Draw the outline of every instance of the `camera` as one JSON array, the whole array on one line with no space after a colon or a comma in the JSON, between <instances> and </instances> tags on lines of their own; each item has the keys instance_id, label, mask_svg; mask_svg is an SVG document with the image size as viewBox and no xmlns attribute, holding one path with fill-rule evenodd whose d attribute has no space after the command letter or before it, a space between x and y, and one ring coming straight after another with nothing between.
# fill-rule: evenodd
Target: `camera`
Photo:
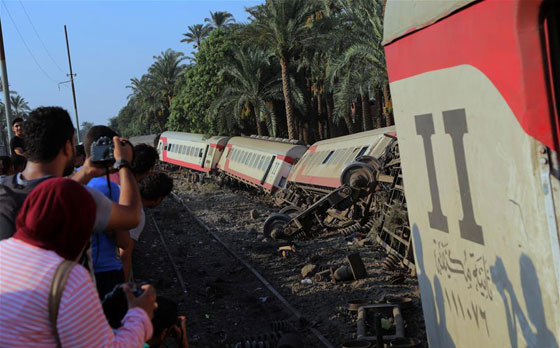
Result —
<instances>
[{"instance_id":1,"label":"camera","mask_svg":"<svg viewBox=\"0 0 560 348\"><path fill-rule=\"evenodd\" d=\"M121 319L125 316L128 309L128 304L126 296L122 287L123 284L119 284L114 287L112 291L106 294L102 302L102 307L106 317L109 323L112 328L117 328L121 326ZM131 286L133 294L137 297L143 294L144 290L141 289L141 285L137 285L133 283L125 283Z\"/></svg>"},{"instance_id":2,"label":"camera","mask_svg":"<svg viewBox=\"0 0 560 348\"><path fill-rule=\"evenodd\" d=\"M95 141L91 144L91 160L93 163L100 164L106 166L111 166L115 162L114 153L114 144L112 139L106 136L102 136Z\"/></svg>"}]
</instances>

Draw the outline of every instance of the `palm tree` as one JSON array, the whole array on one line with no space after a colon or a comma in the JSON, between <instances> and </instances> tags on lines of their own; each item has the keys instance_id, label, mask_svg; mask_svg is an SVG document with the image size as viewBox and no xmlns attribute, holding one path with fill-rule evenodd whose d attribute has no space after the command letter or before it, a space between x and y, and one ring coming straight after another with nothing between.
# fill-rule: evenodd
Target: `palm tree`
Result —
<instances>
[{"instance_id":1,"label":"palm tree","mask_svg":"<svg viewBox=\"0 0 560 348\"><path fill-rule=\"evenodd\" d=\"M148 72L139 79L135 78L131 79L131 84L126 87L131 89L132 93L129 97L129 109L140 110L136 120L139 124L143 124L147 127L153 120L157 124L160 131L164 131L171 104L176 92L177 81L185 68L185 65L180 63L185 59L183 53L169 49L158 56L154 56L155 62L149 67Z\"/></svg>"},{"instance_id":2,"label":"palm tree","mask_svg":"<svg viewBox=\"0 0 560 348\"><path fill-rule=\"evenodd\" d=\"M227 27L234 23L235 23L235 19L234 19L232 14L226 11L218 11L214 12L210 11L210 17L205 19L204 21L212 28L216 28Z\"/></svg>"},{"instance_id":3,"label":"palm tree","mask_svg":"<svg viewBox=\"0 0 560 348\"><path fill-rule=\"evenodd\" d=\"M294 60L294 56L301 52L303 47L316 45L316 37L311 25L308 24L310 16L318 9L318 4L314 1L288 0L269 0L264 6L247 9L254 18L254 25L250 27L250 35L264 48L270 50L278 59L280 63L289 139L297 139L297 132L295 122L293 93L290 81L290 67Z\"/></svg>"},{"instance_id":4,"label":"palm tree","mask_svg":"<svg viewBox=\"0 0 560 348\"><path fill-rule=\"evenodd\" d=\"M342 55L338 67L339 68L353 64L360 64L363 71L367 71L373 76L373 82L372 86L381 91L381 93L376 93L377 96L383 95L386 107L381 108L384 114L388 125L392 124L390 108L391 104L384 52L382 44L383 30L383 24L384 0L337 0L336 6L341 9L340 19L351 31L351 35L353 39ZM378 96L377 103L382 103L382 102Z\"/></svg>"},{"instance_id":5,"label":"palm tree","mask_svg":"<svg viewBox=\"0 0 560 348\"><path fill-rule=\"evenodd\" d=\"M189 32L181 34L186 37L182 39L181 42L192 43L194 48L197 49L199 48L202 41L207 37L210 32L212 28L208 25L197 24L192 26L188 26Z\"/></svg>"},{"instance_id":6,"label":"palm tree","mask_svg":"<svg viewBox=\"0 0 560 348\"><path fill-rule=\"evenodd\" d=\"M225 122L230 129L233 121L239 121L244 115L254 116L259 136L265 134L262 124L266 120L270 135L276 136L277 131L276 117L270 101L280 99L282 95L282 88L281 81L277 73L272 70L267 53L252 46L250 47L237 49L232 58L220 73L229 82L222 95L214 101L208 113L209 117L216 117L220 112L226 116Z\"/></svg>"},{"instance_id":7,"label":"palm tree","mask_svg":"<svg viewBox=\"0 0 560 348\"><path fill-rule=\"evenodd\" d=\"M167 108L169 109L172 100L175 95L176 87L176 83L180 75L186 66L182 62L185 58L183 53L168 49L159 56L154 56L155 62L149 67L148 72L151 82L156 90L162 97L166 99L168 103Z\"/></svg>"},{"instance_id":8,"label":"palm tree","mask_svg":"<svg viewBox=\"0 0 560 348\"><path fill-rule=\"evenodd\" d=\"M11 95L10 97L10 101L12 112L14 117L22 117L26 115L30 110L30 108L27 101L22 97L21 96L16 94L17 95Z\"/></svg>"}]
</instances>

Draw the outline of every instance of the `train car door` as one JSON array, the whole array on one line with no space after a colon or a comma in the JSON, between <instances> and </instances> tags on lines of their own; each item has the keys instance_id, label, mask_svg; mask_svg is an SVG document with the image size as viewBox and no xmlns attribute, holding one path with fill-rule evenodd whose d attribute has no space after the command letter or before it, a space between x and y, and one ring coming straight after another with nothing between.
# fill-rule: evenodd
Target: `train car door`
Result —
<instances>
[{"instance_id":1,"label":"train car door","mask_svg":"<svg viewBox=\"0 0 560 348\"><path fill-rule=\"evenodd\" d=\"M201 168L204 168L205 167L205 163L207 155L208 155L209 145L206 145L206 147L204 151L204 155L202 161Z\"/></svg>"},{"instance_id":2,"label":"train car door","mask_svg":"<svg viewBox=\"0 0 560 348\"><path fill-rule=\"evenodd\" d=\"M272 156L272 157L263 176L261 180L261 185L263 185L265 183L272 166L274 164L276 157L277 156Z\"/></svg>"},{"instance_id":3,"label":"train car door","mask_svg":"<svg viewBox=\"0 0 560 348\"><path fill-rule=\"evenodd\" d=\"M460 0L436 1L410 1L388 0L385 14L384 43L409 215L413 238L416 265L428 338L430 347L558 347L560 343L560 252L558 221L559 213L557 159L560 150L557 137L557 103L551 89L550 69L557 72L559 60L549 61L546 50L558 52L556 46L545 45L545 0L478 1Z\"/></svg>"}]
</instances>

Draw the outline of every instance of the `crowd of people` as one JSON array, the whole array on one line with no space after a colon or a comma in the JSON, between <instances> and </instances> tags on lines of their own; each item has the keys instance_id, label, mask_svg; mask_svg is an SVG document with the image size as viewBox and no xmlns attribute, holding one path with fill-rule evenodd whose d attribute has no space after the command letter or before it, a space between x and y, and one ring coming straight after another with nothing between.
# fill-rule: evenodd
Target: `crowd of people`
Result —
<instances>
[{"instance_id":1,"label":"crowd of people","mask_svg":"<svg viewBox=\"0 0 560 348\"><path fill-rule=\"evenodd\" d=\"M154 287L148 284L138 286L133 283L132 261L133 250L145 226L145 209L157 207L173 188L173 180L164 173L154 170L159 154L154 147L144 144L133 146L107 126L95 126L90 129L83 144L76 144L76 134L68 112L60 107L39 107L31 112L25 120L15 119L12 124L15 135L10 143L11 156L0 156L0 347L159 347L168 336L173 336L179 348L187 348L186 318L178 315L177 304L170 299L157 296ZM100 139L113 142L102 162L93 154L99 147Z\"/></svg>"}]
</instances>

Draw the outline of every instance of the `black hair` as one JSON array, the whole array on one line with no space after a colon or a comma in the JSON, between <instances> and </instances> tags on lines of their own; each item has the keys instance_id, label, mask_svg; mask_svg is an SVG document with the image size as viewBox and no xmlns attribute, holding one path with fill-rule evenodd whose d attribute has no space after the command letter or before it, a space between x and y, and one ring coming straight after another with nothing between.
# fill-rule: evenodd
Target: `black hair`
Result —
<instances>
[{"instance_id":1,"label":"black hair","mask_svg":"<svg viewBox=\"0 0 560 348\"><path fill-rule=\"evenodd\" d=\"M0 156L0 160L2 163L2 169L0 173L2 175L7 175L8 171L9 168L13 166L13 163L11 157L7 156Z\"/></svg>"},{"instance_id":2,"label":"black hair","mask_svg":"<svg viewBox=\"0 0 560 348\"><path fill-rule=\"evenodd\" d=\"M134 174L142 174L146 173L155 166L156 162L159 157L157 150L152 146L142 143L134 146L134 158L131 165L131 169Z\"/></svg>"},{"instance_id":3,"label":"black hair","mask_svg":"<svg viewBox=\"0 0 560 348\"><path fill-rule=\"evenodd\" d=\"M85 149L84 145L83 144L79 144L77 145L76 146L76 156L86 156Z\"/></svg>"},{"instance_id":4,"label":"black hair","mask_svg":"<svg viewBox=\"0 0 560 348\"><path fill-rule=\"evenodd\" d=\"M173 186L173 179L164 173L160 172L154 172L142 180L139 184L140 193L142 197L147 200L153 201L166 196L172 192Z\"/></svg>"},{"instance_id":5,"label":"black hair","mask_svg":"<svg viewBox=\"0 0 560 348\"><path fill-rule=\"evenodd\" d=\"M157 307L154 312L154 316L152 320L153 328L153 337L159 337L164 329L168 329L172 327L177 321L178 313L178 304L165 297L159 296L157 298Z\"/></svg>"},{"instance_id":6,"label":"black hair","mask_svg":"<svg viewBox=\"0 0 560 348\"><path fill-rule=\"evenodd\" d=\"M84 141L84 146L85 152L87 157L91 156L91 146L93 142L104 136L109 137L112 141L112 137L117 136L117 133L110 128L106 126L101 125L97 125L92 127L88 132Z\"/></svg>"},{"instance_id":7,"label":"black hair","mask_svg":"<svg viewBox=\"0 0 560 348\"><path fill-rule=\"evenodd\" d=\"M18 122L24 122L23 118L19 117L15 118L12 122L12 127Z\"/></svg>"},{"instance_id":8,"label":"black hair","mask_svg":"<svg viewBox=\"0 0 560 348\"><path fill-rule=\"evenodd\" d=\"M26 156L29 161L43 163L52 161L58 154L68 140L72 142L74 134L74 128L70 116L66 110L60 107L40 107L31 111L27 119L24 123L25 143L25 152Z\"/></svg>"}]
</instances>

